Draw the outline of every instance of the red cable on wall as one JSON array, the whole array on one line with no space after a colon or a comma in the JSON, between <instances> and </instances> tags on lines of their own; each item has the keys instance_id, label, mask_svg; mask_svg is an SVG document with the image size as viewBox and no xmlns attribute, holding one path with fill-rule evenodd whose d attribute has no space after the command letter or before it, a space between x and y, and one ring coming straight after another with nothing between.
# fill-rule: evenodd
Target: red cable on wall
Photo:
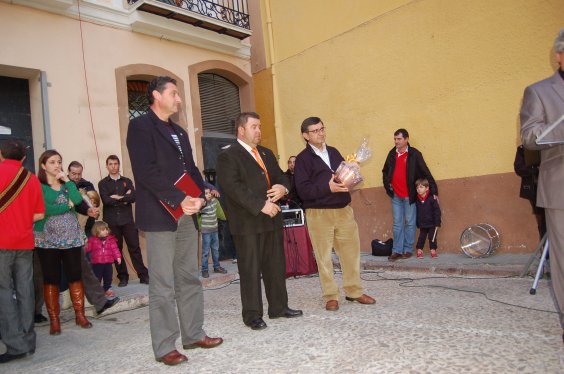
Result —
<instances>
[{"instance_id":1,"label":"red cable on wall","mask_svg":"<svg viewBox=\"0 0 564 374\"><path fill-rule=\"evenodd\" d=\"M91 126L94 142L99 172L99 178L102 179L102 175L100 159L94 126L91 104L88 82L86 65L85 58L84 46L83 29L82 25L83 23L81 16L80 5L80 0L77 0L77 7L79 24L80 28L81 46L84 76L85 81L88 104L89 114ZM130 260L127 260L124 252L123 256L123 260L127 262L128 268L133 269L134 268Z\"/></svg>"},{"instance_id":2,"label":"red cable on wall","mask_svg":"<svg viewBox=\"0 0 564 374\"><path fill-rule=\"evenodd\" d=\"M91 126L94 142L95 147L100 179L102 179L102 174L99 153L98 148L94 126L91 104L88 82L86 66L85 58L84 45L83 33L81 13L80 8L80 0L77 0L78 13L78 17L80 29L81 45L82 56L84 76L85 81L88 104L89 114Z\"/></svg>"}]
</instances>

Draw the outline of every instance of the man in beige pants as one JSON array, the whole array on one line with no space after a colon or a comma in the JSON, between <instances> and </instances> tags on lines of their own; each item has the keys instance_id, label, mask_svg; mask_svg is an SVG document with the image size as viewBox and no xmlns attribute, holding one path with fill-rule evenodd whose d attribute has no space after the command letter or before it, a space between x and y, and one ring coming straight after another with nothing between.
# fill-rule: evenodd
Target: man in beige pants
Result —
<instances>
[{"instance_id":1,"label":"man in beige pants","mask_svg":"<svg viewBox=\"0 0 564 374\"><path fill-rule=\"evenodd\" d=\"M296 189L306 211L308 229L316 257L326 310L335 311L339 309L339 289L333 276L332 248L339 257L343 278L343 286L346 296L346 300L358 302L362 304L374 304L375 300L370 296L363 294L363 289L360 283L360 247L358 229L350 204L351 198L347 188L344 184L335 181L334 172L344 160L338 150L325 144L325 126L319 117L309 117L303 121L301 128L302 134L307 143L305 149L297 156L294 172L294 177Z\"/></svg>"}]
</instances>

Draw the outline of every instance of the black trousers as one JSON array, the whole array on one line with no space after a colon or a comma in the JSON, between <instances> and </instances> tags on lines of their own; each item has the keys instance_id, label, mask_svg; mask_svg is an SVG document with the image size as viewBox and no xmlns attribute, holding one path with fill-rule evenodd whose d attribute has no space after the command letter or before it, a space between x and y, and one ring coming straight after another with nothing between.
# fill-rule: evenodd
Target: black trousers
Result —
<instances>
[{"instance_id":1,"label":"black trousers","mask_svg":"<svg viewBox=\"0 0 564 374\"><path fill-rule=\"evenodd\" d=\"M103 263L99 264L92 264L92 270L99 282L103 281L103 287L104 291L108 291L111 287L113 275L113 271L111 263Z\"/></svg>"},{"instance_id":2,"label":"black trousers","mask_svg":"<svg viewBox=\"0 0 564 374\"><path fill-rule=\"evenodd\" d=\"M144 266L141 250L139 244L139 233L133 222L123 225L109 225L111 233L116 237L119 250L122 256L122 264L114 263L117 273L118 279L127 281L129 280L129 276L127 268L127 264L123 256L123 240L125 239L132 264L140 280L148 280L148 269Z\"/></svg>"},{"instance_id":3,"label":"black trousers","mask_svg":"<svg viewBox=\"0 0 564 374\"><path fill-rule=\"evenodd\" d=\"M101 309L107 301L104 290L101 285L99 280L95 276L92 269L91 264L87 261L83 246L81 256L82 278L84 289L86 299L95 307L97 311Z\"/></svg>"},{"instance_id":4,"label":"black trousers","mask_svg":"<svg viewBox=\"0 0 564 374\"><path fill-rule=\"evenodd\" d=\"M282 229L253 235L232 235L238 258L238 266L240 277L240 289L242 305L242 316L245 324L250 324L253 320L263 317L263 311L261 281L261 274L268 303L268 316L281 316L288 307L288 299L285 280L285 259Z\"/></svg>"},{"instance_id":5,"label":"black trousers","mask_svg":"<svg viewBox=\"0 0 564 374\"><path fill-rule=\"evenodd\" d=\"M437 247L437 239L438 233L436 236L435 233L435 227L430 227L432 228L420 228L420 230L418 240L416 244L416 249L423 249L425 244L425 243L427 236L430 244L430 248L431 250L435 249L436 251ZM433 236L435 236L434 241L433 240Z\"/></svg>"},{"instance_id":6,"label":"black trousers","mask_svg":"<svg viewBox=\"0 0 564 374\"><path fill-rule=\"evenodd\" d=\"M58 288L61 280L61 264L69 283L75 282L81 280L81 265L82 247L73 247L75 248L61 249L54 249L36 248L36 250L40 260L44 284L56 285Z\"/></svg>"},{"instance_id":7,"label":"black trousers","mask_svg":"<svg viewBox=\"0 0 564 374\"><path fill-rule=\"evenodd\" d=\"M236 251L230 231L228 221L218 220L219 230L218 228L220 247L220 260L224 260L228 258L233 259L237 259Z\"/></svg>"},{"instance_id":8,"label":"black trousers","mask_svg":"<svg viewBox=\"0 0 564 374\"><path fill-rule=\"evenodd\" d=\"M95 307L97 311L101 309L107 301L104 290L95 276L89 263L86 259L84 253L84 249L82 246L81 251L81 273L84 289L86 299ZM34 252L34 273L35 303L35 314L41 314L44 302L43 293L43 274L38 254L37 255L37 248Z\"/></svg>"}]
</instances>

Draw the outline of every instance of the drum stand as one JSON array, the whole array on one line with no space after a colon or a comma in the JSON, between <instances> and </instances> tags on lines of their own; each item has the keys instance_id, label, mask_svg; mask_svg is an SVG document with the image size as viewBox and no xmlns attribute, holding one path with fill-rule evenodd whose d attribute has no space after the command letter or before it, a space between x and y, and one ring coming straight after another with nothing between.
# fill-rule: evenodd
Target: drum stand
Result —
<instances>
[{"instance_id":1,"label":"drum stand","mask_svg":"<svg viewBox=\"0 0 564 374\"><path fill-rule=\"evenodd\" d=\"M537 246L534 253L531 256L528 262L525 266L521 275L523 278L528 272L530 267L535 260L542 249L542 253L540 257L538 266L532 287L529 292L531 295L535 295L538 285L539 281L542 276L549 248L549 241L546 232Z\"/></svg>"}]
</instances>

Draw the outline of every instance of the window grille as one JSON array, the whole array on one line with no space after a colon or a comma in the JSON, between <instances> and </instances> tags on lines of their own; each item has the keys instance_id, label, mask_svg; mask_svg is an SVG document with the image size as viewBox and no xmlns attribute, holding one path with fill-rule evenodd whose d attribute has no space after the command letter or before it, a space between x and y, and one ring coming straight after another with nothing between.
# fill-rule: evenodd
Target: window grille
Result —
<instances>
[{"instance_id":1,"label":"window grille","mask_svg":"<svg viewBox=\"0 0 564 374\"><path fill-rule=\"evenodd\" d=\"M147 90L149 82L138 80L128 80L127 84L128 96L128 100L129 120L135 118L147 113L149 109L149 102L147 96Z\"/></svg>"}]
</instances>

